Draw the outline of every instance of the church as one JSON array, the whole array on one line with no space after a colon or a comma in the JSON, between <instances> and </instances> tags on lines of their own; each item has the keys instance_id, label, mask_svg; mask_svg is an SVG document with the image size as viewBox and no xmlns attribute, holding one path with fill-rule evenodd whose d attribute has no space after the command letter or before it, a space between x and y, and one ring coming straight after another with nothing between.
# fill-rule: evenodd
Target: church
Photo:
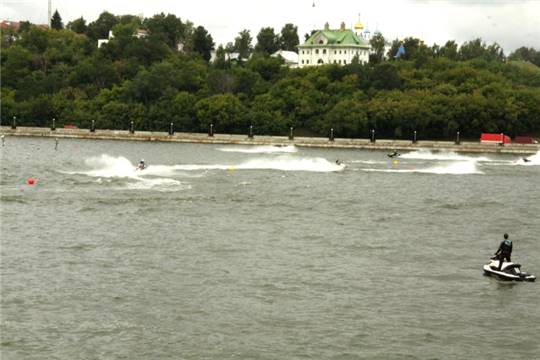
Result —
<instances>
[{"instance_id":1,"label":"church","mask_svg":"<svg viewBox=\"0 0 540 360\"><path fill-rule=\"evenodd\" d=\"M354 31L351 29L347 29L344 22L341 23L340 29L334 30L330 28L328 23L325 24L324 30L315 31L303 44L298 46L299 52L299 56L298 67L315 66L326 64L331 64L346 65L351 63L356 56L360 63L367 63L369 60L370 46L369 42L370 34L368 30L365 30L363 25L359 20L354 27Z\"/></svg>"}]
</instances>

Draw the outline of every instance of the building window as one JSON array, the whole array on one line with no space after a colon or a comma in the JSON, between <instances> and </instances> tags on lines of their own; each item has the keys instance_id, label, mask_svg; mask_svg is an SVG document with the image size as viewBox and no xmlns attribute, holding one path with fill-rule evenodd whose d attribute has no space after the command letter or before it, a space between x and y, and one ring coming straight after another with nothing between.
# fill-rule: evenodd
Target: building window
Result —
<instances>
[{"instance_id":1,"label":"building window","mask_svg":"<svg viewBox=\"0 0 540 360\"><path fill-rule=\"evenodd\" d=\"M304 50L303 49L302 54L304 54Z\"/></svg>"},{"instance_id":2,"label":"building window","mask_svg":"<svg viewBox=\"0 0 540 360\"><path fill-rule=\"evenodd\" d=\"M319 54L319 49L316 49L315 52L315 54Z\"/></svg>"},{"instance_id":3,"label":"building window","mask_svg":"<svg viewBox=\"0 0 540 360\"><path fill-rule=\"evenodd\" d=\"M339 64L341 64L341 62L343 61L339 60Z\"/></svg>"},{"instance_id":4,"label":"building window","mask_svg":"<svg viewBox=\"0 0 540 360\"><path fill-rule=\"evenodd\" d=\"M342 51L340 49L339 54L342 54Z\"/></svg>"},{"instance_id":5,"label":"building window","mask_svg":"<svg viewBox=\"0 0 540 360\"><path fill-rule=\"evenodd\" d=\"M306 60L306 64L309 64L309 60Z\"/></svg>"},{"instance_id":6,"label":"building window","mask_svg":"<svg viewBox=\"0 0 540 360\"><path fill-rule=\"evenodd\" d=\"M326 54L326 49L323 49L323 54Z\"/></svg>"},{"instance_id":7,"label":"building window","mask_svg":"<svg viewBox=\"0 0 540 360\"><path fill-rule=\"evenodd\" d=\"M335 49L334 54L337 54L337 50L336 51Z\"/></svg>"},{"instance_id":8,"label":"building window","mask_svg":"<svg viewBox=\"0 0 540 360\"><path fill-rule=\"evenodd\" d=\"M344 62L342 63L347 64L347 61L345 60L342 61Z\"/></svg>"},{"instance_id":9,"label":"building window","mask_svg":"<svg viewBox=\"0 0 540 360\"><path fill-rule=\"evenodd\" d=\"M337 60L334 60L334 64L337 64Z\"/></svg>"},{"instance_id":10,"label":"building window","mask_svg":"<svg viewBox=\"0 0 540 360\"><path fill-rule=\"evenodd\" d=\"M304 60L302 60L301 63L304 64Z\"/></svg>"},{"instance_id":11,"label":"building window","mask_svg":"<svg viewBox=\"0 0 540 360\"><path fill-rule=\"evenodd\" d=\"M324 64L324 61L321 59L319 59L318 62L318 64Z\"/></svg>"}]
</instances>

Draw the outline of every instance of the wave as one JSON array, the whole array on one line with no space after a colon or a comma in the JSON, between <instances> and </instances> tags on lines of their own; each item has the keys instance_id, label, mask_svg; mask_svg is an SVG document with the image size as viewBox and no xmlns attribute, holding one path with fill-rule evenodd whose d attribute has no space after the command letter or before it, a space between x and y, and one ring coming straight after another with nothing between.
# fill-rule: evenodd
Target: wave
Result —
<instances>
[{"instance_id":1,"label":"wave","mask_svg":"<svg viewBox=\"0 0 540 360\"><path fill-rule=\"evenodd\" d=\"M362 169L362 171L373 172L400 173L423 173L427 174L448 175L478 174L483 174L483 172L479 171L475 162L473 161L463 161L447 165L424 168L395 169Z\"/></svg>"},{"instance_id":2,"label":"wave","mask_svg":"<svg viewBox=\"0 0 540 360\"><path fill-rule=\"evenodd\" d=\"M540 165L540 151L537 152L537 153L533 155L528 157L524 157L517 160L512 164L516 165L531 166ZM524 160L527 159L527 161Z\"/></svg>"},{"instance_id":3,"label":"wave","mask_svg":"<svg viewBox=\"0 0 540 360\"><path fill-rule=\"evenodd\" d=\"M352 160L347 162L352 163L369 164L385 164L388 162L386 161L368 160Z\"/></svg>"},{"instance_id":4,"label":"wave","mask_svg":"<svg viewBox=\"0 0 540 360\"><path fill-rule=\"evenodd\" d=\"M488 162L493 160L486 157L476 156L461 155L456 153L452 151L442 152L433 152L429 150L420 150L400 155L402 156L399 157L405 159L424 160L449 161L467 161Z\"/></svg>"},{"instance_id":5,"label":"wave","mask_svg":"<svg viewBox=\"0 0 540 360\"><path fill-rule=\"evenodd\" d=\"M233 164L229 165L223 164L193 165L177 165L173 167L174 169L187 171L198 170L226 170L230 171L241 170L270 170L293 171L324 172L333 172L345 170L346 165L342 164L338 164L329 161L323 158L299 158L283 157L281 157L270 159L261 158L249 160L238 164Z\"/></svg>"},{"instance_id":6,"label":"wave","mask_svg":"<svg viewBox=\"0 0 540 360\"><path fill-rule=\"evenodd\" d=\"M252 146L246 145L248 146L233 146L223 147L216 149L219 151L226 152L249 153L249 154L266 153L270 154L273 153L295 153L298 151L296 147L292 145L284 146L267 145L265 146Z\"/></svg>"},{"instance_id":7,"label":"wave","mask_svg":"<svg viewBox=\"0 0 540 360\"><path fill-rule=\"evenodd\" d=\"M102 178L108 179L107 183L110 183L110 180L119 179L128 180L124 187L128 189L143 190L152 189L162 191L174 191L189 188L189 186L183 184L178 180L167 178L147 178L144 176L162 175L170 171L164 167L156 166L157 170L149 171L152 167L149 167L143 171L139 170L126 158L121 156L117 157L104 154L100 156L85 159L85 165L92 170L64 172L70 174L87 175L86 176L97 178L96 182L102 184Z\"/></svg>"}]
</instances>

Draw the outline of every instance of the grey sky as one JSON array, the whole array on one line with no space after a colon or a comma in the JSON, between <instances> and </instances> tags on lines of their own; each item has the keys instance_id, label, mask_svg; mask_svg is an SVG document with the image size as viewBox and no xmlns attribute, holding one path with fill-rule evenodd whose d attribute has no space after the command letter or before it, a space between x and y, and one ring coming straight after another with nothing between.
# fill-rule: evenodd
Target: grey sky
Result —
<instances>
[{"instance_id":1,"label":"grey sky","mask_svg":"<svg viewBox=\"0 0 540 360\"><path fill-rule=\"evenodd\" d=\"M141 14L148 18L158 12L172 13L184 20L189 20L208 29L217 44L233 41L238 32L245 28L250 29L254 39L261 27L270 26L279 31L284 24L290 22L298 26L300 36L314 28L322 28L326 20L336 29L343 20L350 27L357 21L359 12L362 21L372 32L378 28L387 39L403 38L409 36L419 37L429 44L436 43L441 44L448 40L455 40L459 43L478 37L489 43L498 42L507 53L521 46L540 48L540 0L469 0L378 0L365 1L341 0L223 0L219 1L201 0L138 0L114 1L96 0L90 1L52 0L53 10L58 9L65 23L82 15L88 22L95 20L103 10L117 14ZM16 20L29 20L34 23L47 23L47 0L0 0L0 12L3 19Z\"/></svg>"}]
</instances>

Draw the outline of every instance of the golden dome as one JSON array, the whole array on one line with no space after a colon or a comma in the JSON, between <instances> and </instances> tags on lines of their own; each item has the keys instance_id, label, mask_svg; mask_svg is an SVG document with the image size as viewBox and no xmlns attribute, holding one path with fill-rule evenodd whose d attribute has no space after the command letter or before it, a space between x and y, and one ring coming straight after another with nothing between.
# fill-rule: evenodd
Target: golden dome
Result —
<instances>
[{"instance_id":1,"label":"golden dome","mask_svg":"<svg viewBox=\"0 0 540 360\"><path fill-rule=\"evenodd\" d=\"M355 30L362 30L364 29L364 25L359 21L355 24L355 27L354 25Z\"/></svg>"}]
</instances>

